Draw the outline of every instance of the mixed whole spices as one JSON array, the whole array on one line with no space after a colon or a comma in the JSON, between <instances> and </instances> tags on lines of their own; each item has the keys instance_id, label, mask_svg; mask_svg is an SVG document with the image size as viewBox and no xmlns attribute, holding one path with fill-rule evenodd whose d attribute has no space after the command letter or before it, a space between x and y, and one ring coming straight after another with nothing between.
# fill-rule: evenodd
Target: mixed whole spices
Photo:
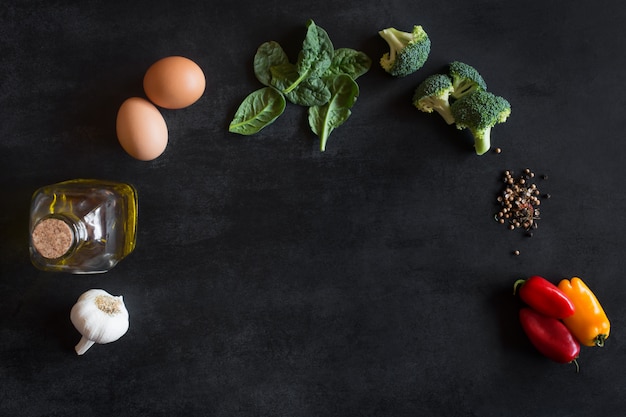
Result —
<instances>
[{"instance_id":1,"label":"mixed whole spices","mask_svg":"<svg viewBox=\"0 0 626 417\"><path fill-rule=\"evenodd\" d=\"M577 360L581 351L581 345L602 347L610 334L610 323L604 310L595 295L579 277L574 277L570 280L566 279L561 280L558 286L540 276L533 276L525 280L517 280L514 285L514 291L525 305L520 308L519 318L522 329L534 347L547 358L559 363L575 363L577 372L579 368Z\"/></svg>"},{"instance_id":2,"label":"mixed whole spices","mask_svg":"<svg viewBox=\"0 0 626 417\"><path fill-rule=\"evenodd\" d=\"M542 194L537 185L534 181L537 176L530 168L525 168L521 174L517 175L511 170L504 171L502 179L504 184L496 199L498 207L498 209L493 218L499 223L506 226L510 230L523 229L527 237L532 237L535 231L538 227L538 220L540 220L540 207L542 198L551 198L549 194ZM512 251L513 255L519 256L522 253L517 249ZM547 180L547 175L540 175L543 180Z\"/></svg>"},{"instance_id":3,"label":"mixed whole spices","mask_svg":"<svg viewBox=\"0 0 626 417\"><path fill-rule=\"evenodd\" d=\"M516 176L514 172L510 170L505 171L503 177L504 186L497 200L500 207L495 216L496 221L507 226L511 230L523 228L532 236L532 231L538 227L538 221L540 217L541 193L538 187L533 181L535 174L530 168L526 168L521 175ZM549 194L544 196L549 199Z\"/></svg>"}]
</instances>

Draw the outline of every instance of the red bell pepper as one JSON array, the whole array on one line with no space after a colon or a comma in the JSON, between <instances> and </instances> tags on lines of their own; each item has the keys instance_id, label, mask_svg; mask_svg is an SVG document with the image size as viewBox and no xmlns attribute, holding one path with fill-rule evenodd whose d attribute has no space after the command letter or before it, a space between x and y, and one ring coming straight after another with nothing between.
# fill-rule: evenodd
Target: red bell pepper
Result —
<instances>
[{"instance_id":1,"label":"red bell pepper","mask_svg":"<svg viewBox=\"0 0 626 417\"><path fill-rule=\"evenodd\" d=\"M529 307L524 307L520 309L519 315L521 324L524 331L532 343L538 351L548 358L559 363L568 363L575 362L578 371L578 364L576 361L580 352L580 345L566 326L558 319L541 314Z\"/></svg>"},{"instance_id":2,"label":"red bell pepper","mask_svg":"<svg viewBox=\"0 0 626 417\"><path fill-rule=\"evenodd\" d=\"M562 290L541 276L533 276L526 280L517 280L514 286L514 292L518 292L521 300L538 312L549 317L560 319L572 316L575 310L574 304Z\"/></svg>"}]
</instances>

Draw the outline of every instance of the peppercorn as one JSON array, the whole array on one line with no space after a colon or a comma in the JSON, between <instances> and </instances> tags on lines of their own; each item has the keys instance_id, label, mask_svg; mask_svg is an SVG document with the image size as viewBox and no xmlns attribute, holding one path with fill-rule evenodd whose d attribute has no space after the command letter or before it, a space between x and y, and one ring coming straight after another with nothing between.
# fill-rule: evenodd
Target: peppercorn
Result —
<instances>
[{"instance_id":1,"label":"peppercorn","mask_svg":"<svg viewBox=\"0 0 626 417\"><path fill-rule=\"evenodd\" d=\"M536 229L540 211L536 208L541 205L540 196L541 194L536 184L530 183L530 179L535 177L535 173L529 168L522 170L522 175L516 178L511 170L504 171L503 179L505 184L501 193L496 199L501 208L495 216L496 221L502 224L508 224L508 229L513 230L519 228L524 228L525 230Z\"/></svg>"}]
</instances>

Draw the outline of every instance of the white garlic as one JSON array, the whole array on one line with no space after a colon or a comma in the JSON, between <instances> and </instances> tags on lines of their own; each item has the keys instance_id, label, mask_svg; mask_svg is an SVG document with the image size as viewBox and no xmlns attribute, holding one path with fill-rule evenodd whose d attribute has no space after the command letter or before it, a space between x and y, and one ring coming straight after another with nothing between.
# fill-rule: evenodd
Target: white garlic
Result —
<instances>
[{"instance_id":1,"label":"white garlic","mask_svg":"<svg viewBox=\"0 0 626 417\"><path fill-rule=\"evenodd\" d=\"M75 349L78 355L84 354L94 343L103 344L116 341L126 333L129 327L129 314L124 304L122 296L114 296L101 289L90 289L81 295L71 310L70 315L70 319L77 330L81 333L82 337Z\"/></svg>"}]
</instances>

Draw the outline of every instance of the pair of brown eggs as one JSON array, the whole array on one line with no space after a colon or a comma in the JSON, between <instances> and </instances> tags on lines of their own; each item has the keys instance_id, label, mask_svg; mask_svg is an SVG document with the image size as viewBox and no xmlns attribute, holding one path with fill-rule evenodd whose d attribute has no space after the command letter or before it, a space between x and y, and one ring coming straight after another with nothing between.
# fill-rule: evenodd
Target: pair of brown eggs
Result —
<instances>
[{"instance_id":1,"label":"pair of brown eggs","mask_svg":"<svg viewBox=\"0 0 626 417\"><path fill-rule=\"evenodd\" d=\"M206 82L203 70L193 61L183 56L170 56L161 59L152 64L145 73L143 80L143 86L147 99L140 97L130 97L123 102L118 111L116 122L116 131L119 142L122 147L129 155L138 160L147 161L155 159L165 151L168 143L168 129L164 118L157 106L166 109L181 109L192 105L204 94Z\"/></svg>"}]
</instances>

